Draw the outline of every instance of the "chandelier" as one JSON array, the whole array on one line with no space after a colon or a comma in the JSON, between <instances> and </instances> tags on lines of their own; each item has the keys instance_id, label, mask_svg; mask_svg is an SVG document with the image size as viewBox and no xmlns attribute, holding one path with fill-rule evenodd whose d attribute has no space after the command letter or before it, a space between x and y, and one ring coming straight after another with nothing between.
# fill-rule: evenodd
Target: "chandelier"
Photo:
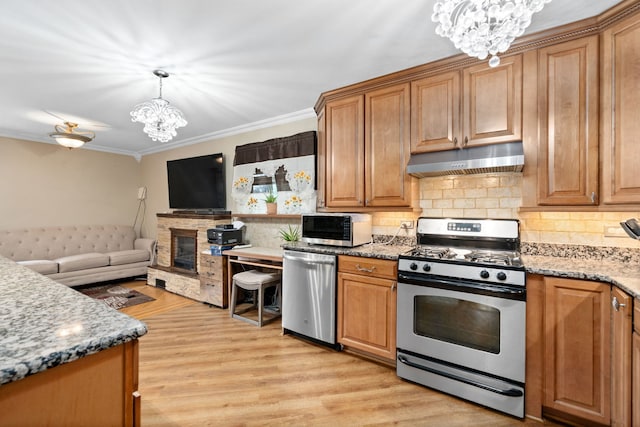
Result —
<instances>
[{"instance_id":1,"label":"chandelier","mask_svg":"<svg viewBox=\"0 0 640 427\"><path fill-rule=\"evenodd\" d=\"M70 122L64 122L65 127L61 125L54 125L55 132L48 134L53 138L61 145L70 149L73 148L78 148L91 141L95 137L94 133L89 131L85 132L74 131L78 124Z\"/></svg>"},{"instance_id":2,"label":"chandelier","mask_svg":"<svg viewBox=\"0 0 640 427\"><path fill-rule=\"evenodd\" d=\"M159 97L142 103L135 106L134 110L130 113L133 122L139 122L144 124L143 130L154 141L167 142L177 135L175 128L184 127L187 123L182 112L178 109L170 105L169 102L162 98L162 80L170 75L162 70L156 70L152 73L159 78Z\"/></svg>"},{"instance_id":3,"label":"chandelier","mask_svg":"<svg viewBox=\"0 0 640 427\"><path fill-rule=\"evenodd\" d=\"M497 54L505 52L516 37L521 36L530 23L533 13L538 12L551 0L438 0L435 5L432 20L437 23L436 34L451 39L455 46L470 56L483 60L490 54L489 66L494 67L499 66L500 60Z\"/></svg>"}]
</instances>

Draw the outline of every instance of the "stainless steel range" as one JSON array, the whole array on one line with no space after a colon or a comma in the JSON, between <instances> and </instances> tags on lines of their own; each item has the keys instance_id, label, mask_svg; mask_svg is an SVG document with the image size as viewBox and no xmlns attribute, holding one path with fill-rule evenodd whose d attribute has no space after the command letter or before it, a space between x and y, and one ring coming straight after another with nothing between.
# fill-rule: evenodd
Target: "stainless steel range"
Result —
<instances>
[{"instance_id":1,"label":"stainless steel range","mask_svg":"<svg viewBox=\"0 0 640 427\"><path fill-rule=\"evenodd\" d=\"M526 296L525 271L520 258L519 222L515 220L419 218L417 225L417 249L399 256L397 308L397 375L411 381L461 397L518 417L524 417L525 339Z\"/></svg>"}]
</instances>

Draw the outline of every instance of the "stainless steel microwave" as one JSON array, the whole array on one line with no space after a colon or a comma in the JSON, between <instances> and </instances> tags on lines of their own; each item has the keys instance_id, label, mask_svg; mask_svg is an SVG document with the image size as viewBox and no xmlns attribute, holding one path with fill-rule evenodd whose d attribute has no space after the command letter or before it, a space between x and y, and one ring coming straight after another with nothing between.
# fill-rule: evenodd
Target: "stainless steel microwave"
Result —
<instances>
[{"instance_id":1,"label":"stainless steel microwave","mask_svg":"<svg viewBox=\"0 0 640 427\"><path fill-rule=\"evenodd\" d=\"M351 247L372 242L372 224L371 215L367 214L323 213L318 213L314 214L302 214L302 241L311 244Z\"/></svg>"}]
</instances>

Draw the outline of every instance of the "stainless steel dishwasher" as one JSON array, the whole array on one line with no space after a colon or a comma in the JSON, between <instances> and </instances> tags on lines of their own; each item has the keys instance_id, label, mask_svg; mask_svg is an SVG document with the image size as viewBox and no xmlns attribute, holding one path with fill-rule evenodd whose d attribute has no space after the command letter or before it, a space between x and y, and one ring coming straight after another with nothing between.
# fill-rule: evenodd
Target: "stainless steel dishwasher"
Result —
<instances>
[{"instance_id":1,"label":"stainless steel dishwasher","mask_svg":"<svg viewBox=\"0 0 640 427\"><path fill-rule=\"evenodd\" d=\"M336 347L336 281L337 257L332 255L286 250L283 254L282 299L282 326L285 333L290 332Z\"/></svg>"}]
</instances>

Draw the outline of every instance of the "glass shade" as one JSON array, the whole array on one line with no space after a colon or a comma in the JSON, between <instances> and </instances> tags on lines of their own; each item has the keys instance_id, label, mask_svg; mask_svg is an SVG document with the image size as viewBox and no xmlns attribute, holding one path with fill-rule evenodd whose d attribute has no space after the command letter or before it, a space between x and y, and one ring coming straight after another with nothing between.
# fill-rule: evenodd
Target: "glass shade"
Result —
<instances>
[{"instance_id":1,"label":"glass shade","mask_svg":"<svg viewBox=\"0 0 640 427\"><path fill-rule=\"evenodd\" d=\"M137 105L130 114L133 122L139 122L144 124L143 131L149 135L153 141L167 142L177 135L176 130L177 128L186 126L187 122L182 112L178 109L170 105L169 102L160 97Z\"/></svg>"},{"instance_id":2,"label":"glass shade","mask_svg":"<svg viewBox=\"0 0 640 427\"><path fill-rule=\"evenodd\" d=\"M507 51L516 37L522 35L531 22L532 13L539 12L549 0L438 0L434 6L433 21L437 23L436 33L441 36L449 38L457 48L469 55L484 60L489 55L493 55L488 64L493 67L499 65L500 61L497 54Z\"/></svg>"},{"instance_id":3,"label":"glass shade","mask_svg":"<svg viewBox=\"0 0 640 427\"><path fill-rule=\"evenodd\" d=\"M84 145L85 142L89 142L87 140L83 139L76 138L70 136L56 136L54 137L57 143L65 147L70 148L78 148Z\"/></svg>"}]
</instances>

